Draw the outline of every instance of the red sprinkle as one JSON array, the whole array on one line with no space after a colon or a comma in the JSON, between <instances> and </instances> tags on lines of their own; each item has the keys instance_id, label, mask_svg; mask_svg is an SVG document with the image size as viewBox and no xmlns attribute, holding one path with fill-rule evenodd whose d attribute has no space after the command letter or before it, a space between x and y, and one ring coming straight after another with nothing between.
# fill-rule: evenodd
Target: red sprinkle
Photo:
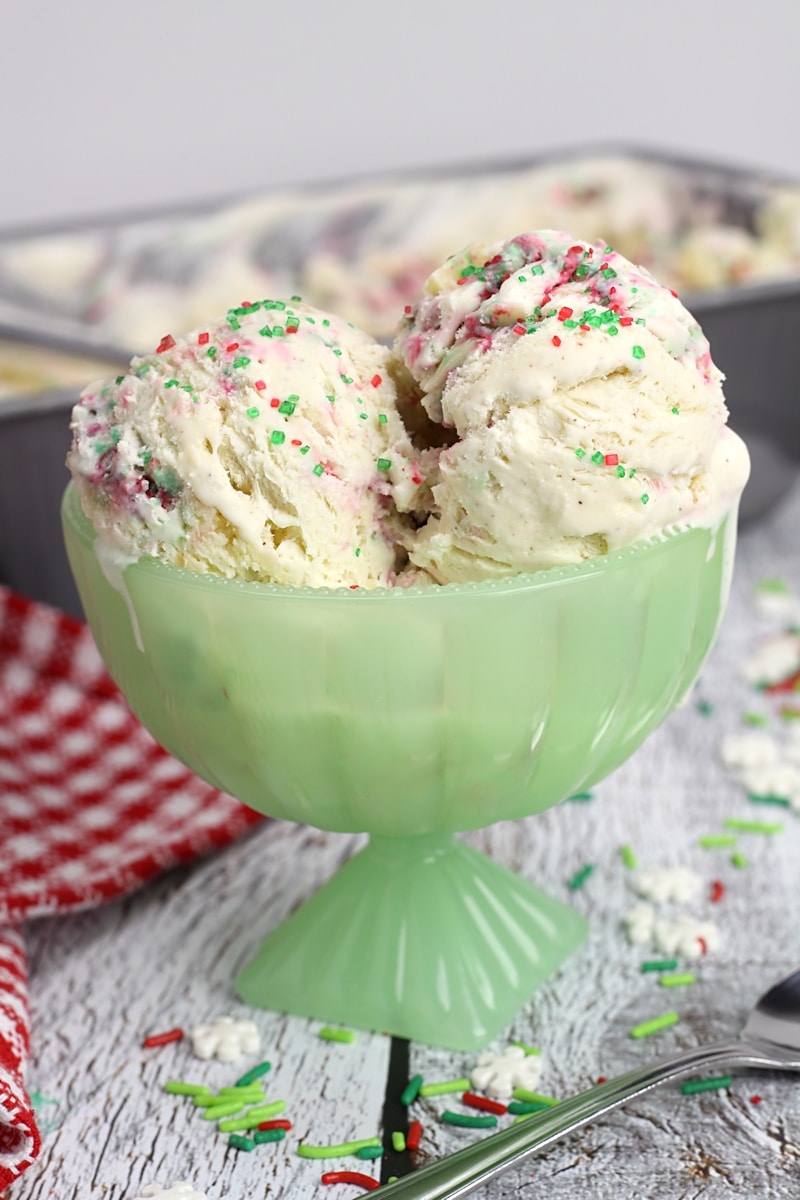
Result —
<instances>
[{"instance_id":1,"label":"red sprinkle","mask_svg":"<svg viewBox=\"0 0 800 1200\"><path fill-rule=\"evenodd\" d=\"M232 342L225 347L226 352L232 352L240 348L240 344L237 342Z\"/></svg>"},{"instance_id":2,"label":"red sprinkle","mask_svg":"<svg viewBox=\"0 0 800 1200\"><path fill-rule=\"evenodd\" d=\"M378 1180L361 1172L349 1171L324 1172L320 1179L323 1184L348 1183L360 1186L367 1190L376 1190L381 1186Z\"/></svg>"},{"instance_id":3,"label":"red sprinkle","mask_svg":"<svg viewBox=\"0 0 800 1200\"><path fill-rule=\"evenodd\" d=\"M142 1045L148 1048L153 1048L180 1041L184 1038L184 1031L179 1028L175 1028L156 1035L151 1035L144 1039Z\"/></svg>"},{"instance_id":4,"label":"red sprinkle","mask_svg":"<svg viewBox=\"0 0 800 1200\"><path fill-rule=\"evenodd\" d=\"M292 334L296 334L298 331L298 326L293 326L287 325L285 331L287 336Z\"/></svg>"},{"instance_id":5,"label":"red sprinkle","mask_svg":"<svg viewBox=\"0 0 800 1200\"><path fill-rule=\"evenodd\" d=\"M198 345L204 345L208 344L209 340L209 332L204 332L199 334L198 339Z\"/></svg>"},{"instance_id":6,"label":"red sprinkle","mask_svg":"<svg viewBox=\"0 0 800 1200\"><path fill-rule=\"evenodd\" d=\"M265 381L261 380L257 380L254 385L256 390L260 391L265 390L266 386Z\"/></svg>"},{"instance_id":7,"label":"red sprinkle","mask_svg":"<svg viewBox=\"0 0 800 1200\"><path fill-rule=\"evenodd\" d=\"M787 678L774 684L769 685L763 690L768 694L777 694L791 692L800 689L800 670L799 670Z\"/></svg>"},{"instance_id":8,"label":"red sprinkle","mask_svg":"<svg viewBox=\"0 0 800 1200\"><path fill-rule=\"evenodd\" d=\"M750 1097L750 1102L753 1104L759 1104L762 1102L762 1098L759 1094L755 1094Z\"/></svg>"},{"instance_id":9,"label":"red sprinkle","mask_svg":"<svg viewBox=\"0 0 800 1200\"><path fill-rule=\"evenodd\" d=\"M583 331L587 331L587 333L590 329L590 326L585 324L581 324L579 328Z\"/></svg>"},{"instance_id":10,"label":"red sprinkle","mask_svg":"<svg viewBox=\"0 0 800 1200\"><path fill-rule=\"evenodd\" d=\"M569 248L567 254L577 253L583 253L583 247L579 245L574 245Z\"/></svg>"},{"instance_id":11,"label":"red sprinkle","mask_svg":"<svg viewBox=\"0 0 800 1200\"><path fill-rule=\"evenodd\" d=\"M166 334L161 340L156 350L157 355L175 346L175 338L170 334Z\"/></svg>"},{"instance_id":12,"label":"red sprinkle","mask_svg":"<svg viewBox=\"0 0 800 1200\"><path fill-rule=\"evenodd\" d=\"M569 307L565 306L560 308L557 314L558 320L563 321L572 317L573 313L573 309Z\"/></svg>"},{"instance_id":13,"label":"red sprinkle","mask_svg":"<svg viewBox=\"0 0 800 1200\"><path fill-rule=\"evenodd\" d=\"M416 474L412 475L412 481L415 485L419 485L423 482L422 477Z\"/></svg>"},{"instance_id":14,"label":"red sprinkle","mask_svg":"<svg viewBox=\"0 0 800 1200\"><path fill-rule=\"evenodd\" d=\"M412 1120L409 1124L408 1131L406 1137L406 1145L408 1150L413 1152L418 1150L423 1130L421 1123L417 1120Z\"/></svg>"},{"instance_id":15,"label":"red sprinkle","mask_svg":"<svg viewBox=\"0 0 800 1200\"><path fill-rule=\"evenodd\" d=\"M552 344L558 348L561 344L561 338L557 335L552 336Z\"/></svg>"},{"instance_id":16,"label":"red sprinkle","mask_svg":"<svg viewBox=\"0 0 800 1200\"><path fill-rule=\"evenodd\" d=\"M619 323L622 327L627 327L633 324L633 317L621 317Z\"/></svg>"},{"instance_id":17,"label":"red sprinkle","mask_svg":"<svg viewBox=\"0 0 800 1200\"><path fill-rule=\"evenodd\" d=\"M380 374L375 374L370 381L372 386L375 388L379 387L382 383L382 378Z\"/></svg>"},{"instance_id":18,"label":"red sprinkle","mask_svg":"<svg viewBox=\"0 0 800 1200\"><path fill-rule=\"evenodd\" d=\"M710 898L711 902L719 902L723 897L725 893L725 888L723 883L718 880L713 880L711 887Z\"/></svg>"},{"instance_id":19,"label":"red sprinkle","mask_svg":"<svg viewBox=\"0 0 800 1200\"><path fill-rule=\"evenodd\" d=\"M605 455L605 466L614 466L618 465L619 460L617 454L610 453Z\"/></svg>"},{"instance_id":20,"label":"red sprinkle","mask_svg":"<svg viewBox=\"0 0 800 1200\"><path fill-rule=\"evenodd\" d=\"M526 330L524 325L518 324L513 325L512 332L518 336L525 334Z\"/></svg>"},{"instance_id":21,"label":"red sprinkle","mask_svg":"<svg viewBox=\"0 0 800 1200\"><path fill-rule=\"evenodd\" d=\"M613 286L609 288L609 294L612 295L616 293L616 286Z\"/></svg>"},{"instance_id":22,"label":"red sprinkle","mask_svg":"<svg viewBox=\"0 0 800 1200\"><path fill-rule=\"evenodd\" d=\"M265 1121L258 1124L257 1128L261 1131L278 1129L289 1130L292 1128L292 1124L289 1120L280 1118Z\"/></svg>"},{"instance_id":23,"label":"red sprinkle","mask_svg":"<svg viewBox=\"0 0 800 1200\"><path fill-rule=\"evenodd\" d=\"M678 296L678 294L675 290L671 289L670 290L671 294L676 298L680 298Z\"/></svg>"},{"instance_id":24,"label":"red sprinkle","mask_svg":"<svg viewBox=\"0 0 800 1200\"><path fill-rule=\"evenodd\" d=\"M244 308L250 307L252 306L252 302L246 300L242 300L244 301L241 301L240 307L246 307Z\"/></svg>"},{"instance_id":25,"label":"red sprinkle","mask_svg":"<svg viewBox=\"0 0 800 1200\"><path fill-rule=\"evenodd\" d=\"M273 408L278 408L281 402L279 398L273 397L270 401L270 406Z\"/></svg>"},{"instance_id":26,"label":"red sprinkle","mask_svg":"<svg viewBox=\"0 0 800 1200\"><path fill-rule=\"evenodd\" d=\"M291 444L295 446L299 446L303 444L302 443L301 439L291 439Z\"/></svg>"},{"instance_id":27,"label":"red sprinkle","mask_svg":"<svg viewBox=\"0 0 800 1200\"><path fill-rule=\"evenodd\" d=\"M607 1081L607 1077L603 1076L599 1076L596 1081L598 1085L601 1084L605 1083Z\"/></svg>"},{"instance_id":28,"label":"red sprinkle","mask_svg":"<svg viewBox=\"0 0 800 1200\"><path fill-rule=\"evenodd\" d=\"M708 950L707 942L702 936L698 936L697 940L699 944L703 955L707 954Z\"/></svg>"},{"instance_id":29,"label":"red sprinkle","mask_svg":"<svg viewBox=\"0 0 800 1200\"><path fill-rule=\"evenodd\" d=\"M476 1094L467 1091L462 1094L462 1103L470 1107L498 1115L502 1115L508 1112L507 1106L498 1102Z\"/></svg>"},{"instance_id":30,"label":"red sprinkle","mask_svg":"<svg viewBox=\"0 0 800 1200\"><path fill-rule=\"evenodd\" d=\"M411 305L405 305L404 308L404 312L405 314L409 314L413 311Z\"/></svg>"}]
</instances>

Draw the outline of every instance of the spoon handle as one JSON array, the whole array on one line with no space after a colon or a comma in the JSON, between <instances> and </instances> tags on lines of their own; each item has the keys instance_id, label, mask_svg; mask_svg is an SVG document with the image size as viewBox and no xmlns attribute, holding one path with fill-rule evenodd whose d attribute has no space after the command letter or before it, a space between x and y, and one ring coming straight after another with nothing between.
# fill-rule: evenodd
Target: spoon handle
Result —
<instances>
[{"instance_id":1,"label":"spoon handle","mask_svg":"<svg viewBox=\"0 0 800 1200\"><path fill-rule=\"evenodd\" d=\"M695 1048L675 1057L633 1070L577 1095L437 1162L380 1190L387 1200L456 1200L519 1162L527 1156L665 1081L690 1073L702 1067L725 1064L732 1067L769 1067L777 1065L775 1060L741 1040Z\"/></svg>"}]
</instances>

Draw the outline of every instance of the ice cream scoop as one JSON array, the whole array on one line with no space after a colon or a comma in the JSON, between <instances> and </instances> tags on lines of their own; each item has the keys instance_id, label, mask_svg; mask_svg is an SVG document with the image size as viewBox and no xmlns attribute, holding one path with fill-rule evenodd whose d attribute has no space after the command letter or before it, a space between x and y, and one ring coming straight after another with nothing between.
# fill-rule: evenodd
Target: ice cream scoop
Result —
<instances>
[{"instance_id":1,"label":"ice cream scoop","mask_svg":"<svg viewBox=\"0 0 800 1200\"><path fill-rule=\"evenodd\" d=\"M439 452L432 517L407 543L411 561L443 584L541 570L594 557L677 527L712 526L732 507L748 479L749 459L742 440L728 428L721 378L699 326L674 293L604 244L578 241L566 233L544 230L490 245L472 244L429 276L419 304L407 308L395 349L417 384L430 419L452 429L455 442Z\"/></svg>"},{"instance_id":2,"label":"ice cream scoop","mask_svg":"<svg viewBox=\"0 0 800 1200\"><path fill-rule=\"evenodd\" d=\"M133 360L130 369L113 383L89 385L72 413L73 444L68 460L85 512L96 529L100 555L119 564L147 555L194 571L294 586L384 586L393 582L403 517L421 481L413 449L397 412L388 350L338 318L302 304L297 297L288 302L268 300L241 305L183 338L164 337L154 353Z\"/></svg>"}]
</instances>

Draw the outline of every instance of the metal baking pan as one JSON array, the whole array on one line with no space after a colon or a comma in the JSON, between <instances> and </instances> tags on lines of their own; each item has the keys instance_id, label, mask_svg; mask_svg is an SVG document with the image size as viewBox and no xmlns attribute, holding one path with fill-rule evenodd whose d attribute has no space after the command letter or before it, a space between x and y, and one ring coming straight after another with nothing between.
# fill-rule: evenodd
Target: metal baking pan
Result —
<instances>
[{"instance_id":1,"label":"metal baking pan","mask_svg":"<svg viewBox=\"0 0 800 1200\"><path fill-rule=\"evenodd\" d=\"M779 176L638 149L610 146L474 167L365 179L136 214L125 214L41 228L0 232L0 338L43 347L97 362L110 375L142 346L125 337L125 323L103 323L104 306L133 301L164 316L159 335L172 326L169 299L200 273L231 275L231 288L265 279L262 294L290 294L299 289L309 260L321 248L334 247L344 263L356 259L364 245L402 244L405 221L424 222L454 198L454 188L464 183L479 189L514 180L516 173L571 166L585 158L609 157L658 165L681 181L681 191L735 227L750 231L768 188L800 186ZM795 391L800 372L800 268L798 277L683 295L710 339L714 359L727 376L726 391L733 426L746 438L753 457L753 474L741 507L744 518L756 518L788 489L800 467L800 428ZM0 400L0 582L80 616L80 608L61 542L59 502L67 476L64 460L69 445L69 412L79 389L75 385ZM8 261L35 262L50 253L57 286L52 290L30 287L23 272L7 270ZM302 294L313 304L320 300L306 288ZM238 292L213 309L241 298Z\"/></svg>"}]
</instances>

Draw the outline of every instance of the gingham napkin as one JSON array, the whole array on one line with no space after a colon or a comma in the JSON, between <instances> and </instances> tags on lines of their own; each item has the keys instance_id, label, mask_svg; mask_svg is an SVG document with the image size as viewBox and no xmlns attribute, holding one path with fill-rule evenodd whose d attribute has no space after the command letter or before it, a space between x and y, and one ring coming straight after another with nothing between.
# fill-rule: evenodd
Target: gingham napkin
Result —
<instances>
[{"instance_id":1,"label":"gingham napkin","mask_svg":"<svg viewBox=\"0 0 800 1200\"><path fill-rule=\"evenodd\" d=\"M0 585L0 1192L32 1162L39 1150L39 1134L23 1082L31 1045L23 939L16 922L22 918L92 906L134 889L168 867L191 860L231 842L263 818L204 783L160 748L138 723L106 673L87 627L68 616L26 600Z\"/></svg>"}]
</instances>

